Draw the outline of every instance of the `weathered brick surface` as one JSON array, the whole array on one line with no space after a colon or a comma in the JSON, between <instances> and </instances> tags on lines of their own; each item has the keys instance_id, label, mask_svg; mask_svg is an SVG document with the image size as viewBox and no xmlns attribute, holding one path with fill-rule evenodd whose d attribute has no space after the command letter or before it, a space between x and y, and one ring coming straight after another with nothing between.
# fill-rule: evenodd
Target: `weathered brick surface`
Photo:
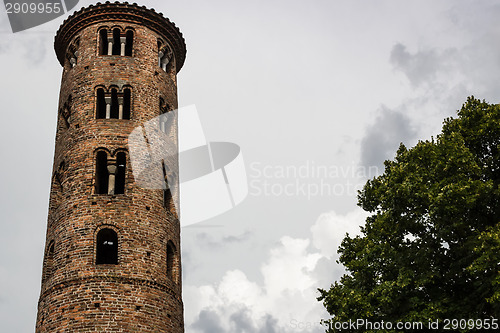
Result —
<instances>
[{"instance_id":1,"label":"weathered brick surface","mask_svg":"<svg viewBox=\"0 0 500 333\"><path fill-rule=\"evenodd\" d=\"M172 206L164 208L163 191L140 188L134 181L127 149L127 138L133 129L160 114L159 101L161 97L172 109L177 107L176 74L184 62L185 51L183 37L173 24L155 12L135 5L106 3L81 10L64 22L56 37L56 53L63 66L50 202L42 283L36 327L36 332L183 332L183 307L181 298L180 227L177 215ZM96 169L96 152L103 148L112 159L119 150L127 153L125 193L113 195L95 193ZM98 87L108 88L114 86L120 89L128 85L132 91L130 119L96 119L96 91ZM99 30L103 27L134 31L133 56L99 55ZM105 227L115 230L118 235L118 265L95 265L97 231ZM175 57L165 73L158 65L158 38L171 45ZM167 275L167 244L170 240L177 251L173 263L173 277ZM78 51L76 66L72 67L69 60L74 49ZM176 133L172 133L172 140L176 140Z\"/></svg>"}]
</instances>

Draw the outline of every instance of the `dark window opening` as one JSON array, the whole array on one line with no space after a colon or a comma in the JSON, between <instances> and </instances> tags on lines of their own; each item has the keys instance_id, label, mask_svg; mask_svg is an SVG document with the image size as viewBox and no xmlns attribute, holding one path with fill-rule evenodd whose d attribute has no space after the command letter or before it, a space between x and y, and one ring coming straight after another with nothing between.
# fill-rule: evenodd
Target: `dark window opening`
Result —
<instances>
[{"instance_id":1,"label":"dark window opening","mask_svg":"<svg viewBox=\"0 0 500 333\"><path fill-rule=\"evenodd\" d=\"M123 118L121 119L130 119L131 105L131 91L129 88L125 88L123 94Z\"/></svg>"},{"instance_id":2,"label":"dark window opening","mask_svg":"<svg viewBox=\"0 0 500 333\"><path fill-rule=\"evenodd\" d=\"M52 189L50 199L50 206L52 207L56 207L60 204L62 199L63 189L60 175L59 174L57 170L54 174L53 178Z\"/></svg>"},{"instance_id":3,"label":"dark window opening","mask_svg":"<svg viewBox=\"0 0 500 333\"><path fill-rule=\"evenodd\" d=\"M126 41L125 52L125 56L132 56L133 44L133 31L130 31L130 30L126 32Z\"/></svg>"},{"instance_id":4,"label":"dark window opening","mask_svg":"<svg viewBox=\"0 0 500 333\"><path fill-rule=\"evenodd\" d=\"M166 112L170 111L170 107L169 104L166 103L164 99L160 97L160 114L166 113Z\"/></svg>"},{"instance_id":5,"label":"dark window opening","mask_svg":"<svg viewBox=\"0 0 500 333\"><path fill-rule=\"evenodd\" d=\"M169 279L176 280L174 279L174 275L176 272L174 265L176 265L176 257L175 259L176 253L174 244L170 241L169 241L167 245L167 275Z\"/></svg>"},{"instance_id":6,"label":"dark window opening","mask_svg":"<svg viewBox=\"0 0 500 333\"><path fill-rule=\"evenodd\" d=\"M163 55L162 50L162 44L160 40L157 41L158 53L158 66L161 67L161 59Z\"/></svg>"},{"instance_id":7,"label":"dark window opening","mask_svg":"<svg viewBox=\"0 0 500 333\"><path fill-rule=\"evenodd\" d=\"M161 96L159 99L159 104L160 114L164 113L163 108L164 110L165 102L164 100Z\"/></svg>"},{"instance_id":8,"label":"dark window opening","mask_svg":"<svg viewBox=\"0 0 500 333\"><path fill-rule=\"evenodd\" d=\"M112 51L112 55L120 55L121 46L120 39L120 29L116 28L113 31L113 42Z\"/></svg>"},{"instance_id":9,"label":"dark window opening","mask_svg":"<svg viewBox=\"0 0 500 333\"><path fill-rule=\"evenodd\" d=\"M70 126L71 109L72 103L72 96L70 95L67 100L64 104L63 107L60 111L61 117L62 115L62 120L65 128L68 129Z\"/></svg>"},{"instance_id":10,"label":"dark window opening","mask_svg":"<svg viewBox=\"0 0 500 333\"><path fill-rule=\"evenodd\" d=\"M116 159L117 167L115 182L115 194L124 194L125 185L126 165L126 154L123 152L119 152Z\"/></svg>"},{"instance_id":11,"label":"dark window opening","mask_svg":"<svg viewBox=\"0 0 500 333\"><path fill-rule=\"evenodd\" d=\"M99 54L102 55L107 55L108 53L108 33L107 29L101 29L99 33L100 35L100 41L99 50L100 50Z\"/></svg>"},{"instance_id":12,"label":"dark window opening","mask_svg":"<svg viewBox=\"0 0 500 333\"><path fill-rule=\"evenodd\" d=\"M67 129L70 127L69 118L69 111L67 108L67 106L64 106L63 109L60 110L60 114L62 118L62 124L63 124L65 129Z\"/></svg>"},{"instance_id":13,"label":"dark window opening","mask_svg":"<svg viewBox=\"0 0 500 333\"><path fill-rule=\"evenodd\" d=\"M167 166L166 166L164 161L162 161L162 170L164 179L163 200L163 205L166 209L171 210L172 200L172 196L170 188L168 182L167 175L169 171Z\"/></svg>"},{"instance_id":14,"label":"dark window opening","mask_svg":"<svg viewBox=\"0 0 500 333\"><path fill-rule=\"evenodd\" d=\"M61 161L59 165L57 171L56 170L54 174L55 182L55 188L62 193L63 189L63 177L66 170L66 166L64 161Z\"/></svg>"},{"instance_id":15,"label":"dark window opening","mask_svg":"<svg viewBox=\"0 0 500 333\"><path fill-rule=\"evenodd\" d=\"M61 192L63 191L62 178L60 172L61 171L56 171L54 175L55 175L55 188L56 190Z\"/></svg>"},{"instance_id":16,"label":"dark window opening","mask_svg":"<svg viewBox=\"0 0 500 333\"><path fill-rule=\"evenodd\" d=\"M96 254L96 264L118 264L118 238L117 234L113 229L106 228L99 231L97 235Z\"/></svg>"},{"instance_id":17,"label":"dark window opening","mask_svg":"<svg viewBox=\"0 0 500 333\"><path fill-rule=\"evenodd\" d=\"M54 241L51 241L49 245L48 252L48 258L51 259L52 259L55 251L55 245Z\"/></svg>"},{"instance_id":18,"label":"dark window opening","mask_svg":"<svg viewBox=\"0 0 500 333\"><path fill-rule=\"evenodd\" d=\"M106 105L104 89L100 88L98 89L97 90L97 103L96 109L97 107L96 114L96 118L99 119L105 119L106 117Z\"/></svg>"},{"instance_id":19,"label":"dark window opening","mask_svg":"<svg viewBox=\"0 0 500 333\"><path fill-rule=\"evenodd\" d=\"M164 207L170 210L172 201L172 197L171 190L168 188L164 190L163 201Z\"/></svg>"},{"instance_id":20,"label":"dark window opening","mask_svg":"<svg viewBox=\"0 0 500 333\"><path fill-rule=\"evenodd\" d=\"M95 190L96 194L108 194L108 184L109 176L107 166L107 153L104 151L98 151L96 157L96 169Z\"/></svg>"},{"instance_id":21,"label":"dark window opening","mask_svg":"<svg viewBox=\"0 0 500 333\"><path fill-rule=\"evenodd\" d=\"M117 119L119 118L119 111L118 94L117 89L114 89L114 87L111 91L111 109L110 118Z\"/></svg>"},{"instance_id":22,"label":"dark window opening","mask_svg":"<svg viewBox=\"0 0 500 333\"><path fill-rule=\"evenodd\" d=\"M45 269L45 278L49 277L52 274L53 270L53 264L55 249L55 243L52 239L49 244L47 248L46 256Z\"/></svg>"}]
</instances>

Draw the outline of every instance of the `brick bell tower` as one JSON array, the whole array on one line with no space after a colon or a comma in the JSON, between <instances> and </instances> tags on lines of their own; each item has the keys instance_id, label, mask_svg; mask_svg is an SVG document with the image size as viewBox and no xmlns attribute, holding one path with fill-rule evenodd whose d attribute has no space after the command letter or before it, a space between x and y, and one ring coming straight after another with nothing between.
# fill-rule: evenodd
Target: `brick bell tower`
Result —
<instances>
[{"instance_id":1,"label":"brick bell tower","mask_svg":"<svg viewBox=\"0 0 500 333\"><path fill-rule=\"evenodd\" d=\"M60 27L55 38L55 51L63 69L59 104L55 150L41 288L35 332L133 332L170 333L183 332L183 305L181 297L180 225L170 189L146 189L138 185L134 178L128 146L128 135L136 128L153 118L177 108L177 85L176 76L184 63L186 52L185 42L179 29L161 14L136 4L106 2L81 9L69 17ZM170 133L171 140L177 140L176 125L174 134Z\"/></svg>"}]
</instances>

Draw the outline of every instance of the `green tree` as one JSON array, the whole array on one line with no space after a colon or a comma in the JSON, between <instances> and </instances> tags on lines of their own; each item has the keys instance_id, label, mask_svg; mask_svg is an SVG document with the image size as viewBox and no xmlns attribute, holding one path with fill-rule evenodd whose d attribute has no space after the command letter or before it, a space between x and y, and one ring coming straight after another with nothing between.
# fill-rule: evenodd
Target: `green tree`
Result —
<instances>
[{"instance_id":1,"label":"green tree","mask_svg":"<svg viewBox=\"0 0 500 333\"><path fill-rule=\"evenodd\" d=\"M361 236L345 237L339 249L339 262L345 266L347 273L327 290L321 290L319 299L333 317L323 322L331 328L340 323L363 318L372 322L427 322L431 320L500 318L500 117L500 107L470 97L458 113L458 117L445 119L441 134L435 139L420 142L410 149L401 144L394 161L385 161L385 170L383 174L367 182L358 196L358 206L371 213L362 229ZM342 332L356 331L345 328ZM398 332L395 328L386 332Z\"/></svg>"}]
</instances>

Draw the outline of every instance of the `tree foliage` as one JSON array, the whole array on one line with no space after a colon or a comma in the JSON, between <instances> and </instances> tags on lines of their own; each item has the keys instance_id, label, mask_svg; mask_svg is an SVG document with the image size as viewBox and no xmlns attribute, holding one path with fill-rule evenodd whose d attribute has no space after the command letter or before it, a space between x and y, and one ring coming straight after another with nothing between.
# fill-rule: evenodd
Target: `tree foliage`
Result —
<instances>
[{"instance_id":1,"label":"tree foliage","mask_svg":"<svg viewBox=\"0 0 500 333\"><path fill-rule=\"evenodd\" d=\"M363 319L372 321L407 322L452 319L473 319L500 318L500 118L500 107L470 97L458 113L458 117L445 119L441 134L435 139L420 142L410 150L401 145L394 160L385 162L385 170L383 174L367 182L358 196L358 205L372 214L367 219L360 236L344 238L339 249L340 261L346 268L347 273L328 290L321 290L319 299L333 318L326 321L331 328L335 322Z\"/></svg>"}]
</instances>

